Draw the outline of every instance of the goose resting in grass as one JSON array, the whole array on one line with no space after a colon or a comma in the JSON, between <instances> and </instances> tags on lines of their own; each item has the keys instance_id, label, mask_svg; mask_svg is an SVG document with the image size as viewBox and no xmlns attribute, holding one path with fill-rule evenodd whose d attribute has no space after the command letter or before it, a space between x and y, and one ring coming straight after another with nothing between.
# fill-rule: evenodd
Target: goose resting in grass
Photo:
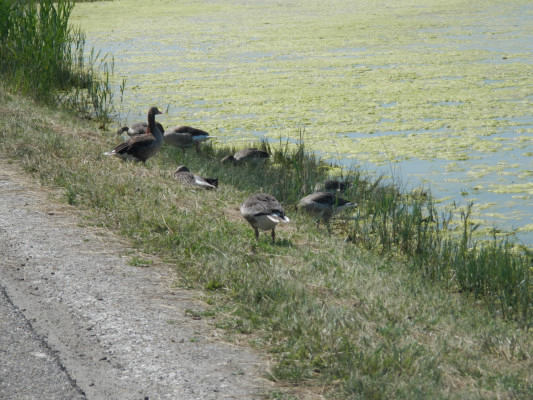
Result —
<instances>
[{"instance_id":1,"label":"goose resting in grass","mask_svg":"<svg viewBox=\"0 0 533 400\"><path fill-rule=\"evenodd\" d=\"M333 180L327 180L322 183L317 183L315 186L315 192L330 192L334 193L339 192L343 192L352 187L353 183L347 181Z\"/></svg>"},{"instance_id":2,"label":"goose resting in grass","mask_svg":"<svg viewBox=\"0 0 533 400\"><path fill-rule=\"evenodd\" d=\"M163 143L163 135L157 126L155 120L155 115L162 114L157 107L151 107L148 112L148 128L144 134L137 135L118 145L111 151L103 154L110 156L116 156L126 160L142 161L144 163L150 158L157 154Z\"/></svg>"},{"instance_id":3,"label":"goose resting in grass","mask_svg":"<svg viewBox=\"0 0 533 400\"><path fill-rule=\"evenodd\" d=\"M329 231L329 222L332 216L348 208L354 207L358 204L352 203L333 193L329 192L316 192L301 199L297 207L302 209L312 216L317 219L317 223L321 218L328 226Z\"/></svg>"},{"instance_id":4,"label":"goose resting in grass","mask_svg":"<svg viewBox=\"0 0 533 400\"><path fill-rule=\"evenodd\" d=\"M198 188L211 189L215 189L218 185L218 178L204 178L194 174L185 166L179 166L174 173L174 176L181 184Z\"/></svg>"},{"instance_id":5,"label":"goose resting in grass","mask_svg":"<svg viewBox=\"0 0 533 400\"><path fill-rule=\"evenodd\" d=\"M126 126L122 127L117 130L117 135L120 135L125 132L129 137L133 137L142 134L146 133L148 127L148 123L146 122L137 122L129 126ZM158 122L156 122L156 125L162 134L164 131L164 129L162 125Z\"/></svg>"},{"instance_id":6,"label":"goose resting in grass","mask_svg":"<svg viewBox=\"0 0 533 400\"><path fill-rule=\"evenodd\" d=\"M254 148L248 148L241 150L237 151L234 155L229 155L221 159L222 163L231 162L237 164L244 162L255 160L256 161L268 158L271 156L267 152Z\"/></svg>"},{"instance_id":7,"label":"goose resting in grass","mask_svg":"<svg viewBox=\"0 0 533 400\"><path fill-rule=\"evenodd\" d=\"M291 221L286 216L283 207L273 196L265 193L260 193L251 196L248 198L241 204L240 209L242 215L254 229L256 239L259 240L259 229L265 231L271 230L272 242L275 242L275 228L279 222L287 222Z\"/></svg>"},{"instance_id":8,"label":"goose resting in grass","mask_svg":"<svg viewBox=\"0 0 533 400\"><path fill-rule=\"evenodd\" d=\"M209 139L216 138L209 135L209 133L199 129L187 126L169 127L164 133L164 141L169 144L184 149L188 147L192 147L194 145L198 154L200 152L199 147L200 143Z\"/></svg>"}]
</instances>

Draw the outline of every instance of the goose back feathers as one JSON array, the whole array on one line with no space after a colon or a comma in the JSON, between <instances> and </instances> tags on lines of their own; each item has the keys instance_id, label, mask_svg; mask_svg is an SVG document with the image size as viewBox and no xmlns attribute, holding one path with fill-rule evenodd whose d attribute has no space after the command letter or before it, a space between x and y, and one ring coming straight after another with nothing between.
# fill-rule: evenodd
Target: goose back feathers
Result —
<instances>
[{"instance_id":1,"label":"goose back feathers","mask_svg":"<svg viewBox=\"0 0 533 400\"><path fill-rule=\"evenodd\" d=\"M260 150L256 148L248 148L237 151L234 155L230 155L225 157L221 160L223 163L230 162L237 164L254 160L256 161L265 159L271 157L267 152Z\"/></svg>"},{"instance_id":2,"label":"goose back feathers","mask_svg":"<svg viewBox=\"0 0 533 400\"><path fill-rule=\"evenodd\" d=\"M275 228L279 222L290 222L289 218L285 214L283 207L276 198L269 194L263 193L259 193L249 197L240 205L240 212L247 221L254 229L256 239L259 239L259 230L267 231L271 230L272 241L275 242Z\"/></svg>"},{"instance_id":3,"label":"goose back feathers","mask_svg":"<svg viewBox=\"0 0 533 400\"><path fill-rule=\"evenodd\" d=\"M318 219L323 219L326 223L330 220L332 216L344 210L345 209L357 206L358 204L352 203L333 193L329 192L316 192L302 198L298 204L298 207L304 210L312 216Z\"/></svg>"},{"instance_id":4,"label":"goose back feathers","mask_svg":"<svg viewBox=\"0 0 533 400\"><path fill-rule=\"evenodd\" d=\"M146 122L137 122L129 126L126 126L122 127L117 130L117 135L121 135L121 134L125 133L130 137L136 136L139 135L146 133L146 132L148 128L148 123ZM162 134L164 131L164 129L162 125L158 122L156 122L156 125Z\"/></svg>"},{"instance_id":5,"label":"goose back feathers","mask_svg":"<svg viewBox=\"0 0 533 400\"><path fill-rule=\"evenodd\" d=\"M183 166L179 166L174 173L174 177L182 184L188 186L199 188L210 189L215 189L218 185L218 178L204 178L195 174L191 173L187 167Z\"/></svg>"},{"instance_id":6,"label":"goose back feathers","mask_svg":"<svg viewBox=\"0 0 533 400\"><path fill-rule=\"evenodd\" d=\"M196 151L199 152L199 144L205 141L214 137L209 135L209 133L200 129L195 128L188 126L179 126L177 127L172 127L168 129L164 132L164 141L169 144L183 149L194 146L196 147Z\"/></svg>"}]
</instances>

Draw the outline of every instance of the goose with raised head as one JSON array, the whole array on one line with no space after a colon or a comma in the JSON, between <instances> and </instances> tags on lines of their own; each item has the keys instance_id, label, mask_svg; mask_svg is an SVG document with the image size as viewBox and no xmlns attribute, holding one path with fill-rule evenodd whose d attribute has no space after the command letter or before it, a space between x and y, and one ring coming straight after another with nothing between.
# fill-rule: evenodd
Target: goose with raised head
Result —
<instances>
[{"instance_id":1,"label":"goose with raised head","mask_svg":"<svg viewBox=\"0 0 533 400\"><path fill-rule=\"evenodd\" d=\"M352 182L337 180L326 180L326 181L315 184L315 192L330 192L334 193L339 192L343 192L354 186Z\"/></svg>"},{"instance_id":2,"label":"goose with raised head","mask_svg":"<svg viewBox=\"0 0 533 400\"><path fill-rule=\"evenodd\" d=\"M329 192L316 192L301 199L297 206L297 207L302 209L312 216L317 219L317 223L321 218L327 225L334 214L337 214L346 209L357 206L357 204L352 203L333 193Z\"/></svg>"},{"instance_id":3,"label":"goose with raised head","mask_svg":"<svg viewBox=\"0 0 533 400\"><path fill-rule=\"evenodd\" d=\"M104 153L106 155L119 157L125 160L129 160L140 161L144 163L150 158L157 154L163 143L163 135L157 126L155 120L155 115L162 114L157 107L151 107L148 112L148 127L146 133L135 136L124 142L116 146L112 151Z\"/></svg>"},{"instance_id":4,"label":"goose with raised head","mask_svg":"<svg viewBox=\"0 0 533 400\"><path fill-rule=\"evenodd\" d=\"M243 216L254 229L256 239L259 240L259 230L267 231L271 229L272 242L275 242L275 229L278 223L282 222L286 223L290 221L288 217L285 214L283 207L276 198L269 194L263 193L259 193L249 197L240 205L240 211Z\"/></svg>"},{"instance_id":5,"label":"goose with raised head","mask_svg":"<svg viewBox=\"0 0 533 400\"><path fill-rule=\"evenodd\" d=\"M146 122L137 122L129 126L124 126L118 129L117 131L117 135L122 135L120 134L126 133L129 137L133 137L142 134L146 133L146 132L148 128L148 123ZM158 122L156 122L156 125L160 131L160 132L164 133L164 129L162 125Z\"/></svg>"},{"instance_id":6,"label":"goose with raised head","mask_svg":"<svg viewBox=\"0 0 533 400\"><path fill-rule=\"evenodd\" d=\"M163 137L165 142L173 146L181 148L184 150L185 148L195 146L197 154L200 152L199 145L206 140L215 138L214 136L210 136L208 132L195 128L188 126L180 126L176 127L172 127L165 130Z\"/></svg>"},{"instance_id":7,"label":"goose with raised head","mask_svg":"<svg viewBox=\"0 0 533 400\"><path fill-rule=\"evenodd\" d=\"M215 189L218 185L218 178L204 178L193 173L185 166L179 166L174 173L174 176L181 184L198 188L211 189Z\"/></svg>"},{"instance_id":8,"label":"goose with raised head","mask_svg":"<svg viewBox=\"0 0 533 400\"><path fill-rule=\"evenodd\" d=\"M255 148L247 148L237 151L235 154L226 156L221 160L223 163L230 162L237 164L244 162L253 161L257 161L266 159L270 157L269 153L259 149Z\"/></svg>"}]
</instances>

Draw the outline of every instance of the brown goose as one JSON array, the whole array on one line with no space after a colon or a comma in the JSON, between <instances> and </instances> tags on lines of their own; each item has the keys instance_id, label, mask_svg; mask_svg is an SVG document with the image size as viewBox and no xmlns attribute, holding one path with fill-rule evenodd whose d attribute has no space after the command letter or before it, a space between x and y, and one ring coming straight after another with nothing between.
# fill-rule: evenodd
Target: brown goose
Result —
<instances>
[{"instance_id":1,"label":"brown goose","mask_svg":"<svg viewBox=\"0 0 533 400\"><path fill-rule=\"evenodd\" d=\"M265 193L260 193L251 196L248 198L241 204L240 209L241 213L254 229L256 239L259 239L259 229L264 231L271 230L272 242L275 242L275 228L279 222L287 222L291 221L286 216L283 207L273 196Z\"/></svg>"},{"instance_id":2,"label":"brown goose","mask_svg":"<svg viewBox=\"0 0 533 400\"><path fill-rule=\"evenodd\" d=\"M358 205L348 201L330 192L316 192L302 198L298 204L298 207L304 210L319 221L321 218L327 225L332 217L332 216L348 208L355 207Z\"/></svg>"},{"instance_id":3,"label":"brown goose","mask_svg":"<svg viewBox=\"0 0 533 400\"><path fill-rule=\"evenodd\" d=\"M182 184L198 188L211 189L215 189L218 185L218 178L204 178L194 174L185 166L179 166L174 173L174 177Z\"/></svg>"},{"instance_id":4,"label":"brown goose","mask_svg":"<svg viewBox=\"0 0 533 400\"><path fill-rule=\"evenodd\" d=\"M352 182L336 180L327 180L322 183L317 183L315 186L315 192L321 192L321 191L334 193L339 192L343 192L352 187L353 183Z\"/></svg>"},{"instance_id":5,"label":"brown goose","mask_svg":"<svg viewBox=\"0 0 533 400\"><path fill-rule=\"evenodd\" d=\"M129 137L131 137L146 133L148 127L148 123L146 122L137 122L129 126L126 126L122 127L117 130L117 135L120 135L125 132ZM156 122L156 125L160 131L160 132L164 132L164 129L162 125L158 122Z\"/></svg>"},{"instance_id":6,"label":"brown goose","mask_svg":"<svg viewBox=\"0 0 533 400\"><path fill-rule=\"evenodd\" d=\"M112 151L104 153L106 155L119 157L125 160L131 160L144 162L155 155L160 149L163 143L163 138L162 133L157 126L155 122L155 115L162 114L157 107L151 107L148 112L148 127L146 133L135 136L124 142L116 146Z\"/></svg>"},{"instance_id":7,"label":"brown goose","mask_svg":"<svg viewBox=\"0 0 533 400\"><path fill-rule=\"evenodd\" d=\"M209 139L215 138L208 133L200 129L195 128L187 126L179 126L177 127L173 127L166 130L163 137L165 142L171 145L184 149L190 147L195 146L197 153L200 153L199 147L200 143Z\"/></svg>"},{"instance_id":8,"label":"brown goose","mask_svg":"<svg viewBox=\"0 0 533 400\"><path fill-rule=\"evenodd\" d=\"M241 150L237 151L234 155L230 155L225 157L221 160L223 163L230 162L237 164L254 160L256 161L265 159L271 157L267 152L260 150L256 148L248 148Z\"/></svg>"}]
</instances>

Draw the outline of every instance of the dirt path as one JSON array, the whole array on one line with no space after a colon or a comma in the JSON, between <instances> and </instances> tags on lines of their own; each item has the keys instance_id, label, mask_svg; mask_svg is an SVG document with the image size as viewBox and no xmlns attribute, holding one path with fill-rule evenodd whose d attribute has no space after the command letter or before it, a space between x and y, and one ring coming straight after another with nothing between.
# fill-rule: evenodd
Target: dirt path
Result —
<instances>
[{"instance_id":1,"label":"dirt path","mask_svg":"<svg viewBox=\"0 0 533 400\"><path fill-rule=\"evenodd\" d=\"M15 167L0 163L0 290L5 314L14 317L11 323L2 318L0 333L3 337L19 328L27 332L28 342L24 342L22 334L15 334L17 340L2 340L0 344L8 347L0 350L0 399L40 398L44 393L38 384L33 390L9 364L19 365L25 356L30 366L35 359L58 365L51 374L57 377L58 390L68 398L109 399L255 399L271 387L269 382L259 377L265 370L265 362L248 349L223 342L215 329L185 314L186 309L202 309L202 303L194 299L194 292L170 288L173 276L169 266L162 265L145 268L130 266L122 255L128 250L126 245L108 232L80 227L74 210L50 202L38 185L22 176ZM21 346L20 360L13 360L14 342ZM25 396L19 396L23 391L40 390ZM45 374L45 370L37 369L36 374Z\"/></svg>"}]
</instances>

